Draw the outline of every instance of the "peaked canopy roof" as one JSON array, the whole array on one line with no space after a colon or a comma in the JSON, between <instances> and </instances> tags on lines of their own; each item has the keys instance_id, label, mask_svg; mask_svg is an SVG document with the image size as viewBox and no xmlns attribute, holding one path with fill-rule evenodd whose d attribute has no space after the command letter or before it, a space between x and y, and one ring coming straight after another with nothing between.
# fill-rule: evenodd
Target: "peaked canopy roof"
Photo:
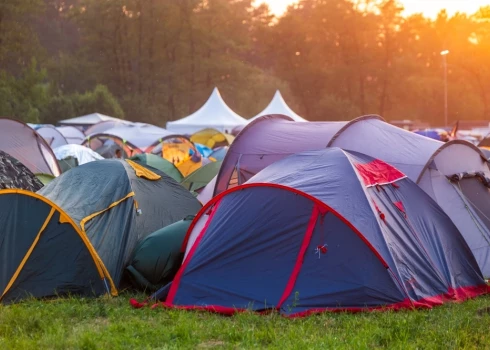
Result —
<instances>
[{"instance_id":1,"label":"peaked canopy roof","mask_svg":"<svg viewBox=\"0 0 490 350\"><path fill-rule=\"evenodd\" d=\"M254 117L249 120L249 122L253 121L261 116L268 115L278 114L287 116L298 122L306 122L307 120L298 115L288 106L279 90L277 90L273 98L267 107L262 111Z\"/></svg>"},{"instance_id":2,"label":"peaked canopy roof","mask_svg":"<svg viewBox=\"0 0 490 350\"><path fill-rule=\"evenodd\" d=\"M215 88L207 101L199 110L185 118L167 123L167 129L174 132L186 134L192 134L206 128L214 128L222 132L230 132L235 127L239 125L245 125L248 121L235 113L223 100L217 88Z\"/></svg>"},{"instance_id":3,"label":"peaked canopy roof","mask_svg":"<svg viewBox=\"0 0 490 350\"><path fill-rule=\"evenodd\" d=\"M86 115L69 119L63 120L61 120L58 124L67 125L90 126L98 123L104 121L112 120L113 121L120 121L122 122L123 120L105 115L98 113L94 113Z\"/></svg>"}]
</instances>

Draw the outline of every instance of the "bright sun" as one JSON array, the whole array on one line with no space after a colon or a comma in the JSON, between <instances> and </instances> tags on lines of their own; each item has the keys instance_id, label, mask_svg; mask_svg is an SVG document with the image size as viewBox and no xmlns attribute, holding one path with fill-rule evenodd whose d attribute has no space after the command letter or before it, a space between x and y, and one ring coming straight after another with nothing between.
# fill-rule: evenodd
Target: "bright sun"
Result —
<instances>
[{"instance_id":1,"label":"bright sun","mask_svg":"<svg viewBox=\"0 0 490 350\"><path fill-rule=\"evenodd\" d=\"M475 13L481 6L490 5L490 0L401 0L400 2L405 6L405 14L409 15L416 13L422 13L428 17L434 18L440 10L445 8L450 16L457 12ZM288 5L297 1L293 0L256 0L257 3L264 2L268 4L274 14L281 15L286 10Z\"/></svg>"}]
</instances>

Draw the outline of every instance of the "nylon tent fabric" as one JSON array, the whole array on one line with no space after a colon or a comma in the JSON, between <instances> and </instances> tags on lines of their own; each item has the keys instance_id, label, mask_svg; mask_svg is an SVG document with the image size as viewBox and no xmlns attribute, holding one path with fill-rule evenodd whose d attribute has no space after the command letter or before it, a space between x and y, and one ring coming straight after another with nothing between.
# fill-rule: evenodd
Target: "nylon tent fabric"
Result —
<instances>
[{"instance_id":1,"label":"nylon tent fabric","mask_svg":"<svg viewBox=\"0 0 490 350\"><path fill-rule=\"evenodd\" d=\"M218 149L217 149L212 153L207 157L216 161L222 161L224 158L227 152L229 147L222 147Z\"/></svg>"},{"instance_id":2,"label":"nylon tent fabric","mask_svg":"<svg viewBox=\"0 0 490 350\"><path fill-rule=\"evenodd\" d=\"M68 144L67 140L65 138L62 133L53 126L51 125L42 125L36 128L35 127L36 132L43 138L52 149Z\"/></svg>"},{"instance_id":3,"label":"nylon tent fabric","mask_svg":"<svg viewBox=\"0 0 490 350\"><path fill-rule=\"evenodd\" d=\"M0 151L0 189L22 189L35 192L43 187L43 183L26 167L20 162L3 151Z\"/></svg>"},{"instance_id":4,"label":"nylon tent fabric","mask_svg":"<svg viewBox=\"0 0 490 350\"><path fill-rule=\"evenodd\" d=\"M211 128L207 128L196 132L190 136L190 140L195 144L201 144L211 149L225 146L229 146L234 140L234 136L227 134L215 129Z\"/></svg>"},{"instance_id":5,"label":"nylon tent fabric","mask_svg":"<svg viewBox=\"0 0 490 350\"><path fill-rule=\"evenodd\" d=\"M107 121L102 121L87 128L83 133L87 136L93 134L102 133L105 131L116 127L133 124L132 122L120 120L116 121L110 120L105 120Z\"/></svg>"},{"instance_id":6,"label":"nylon tent fabric","mask_svg":"<svg viewBox=\"0 0 490 350\"><path fill-rule=\"evenodd\" d=\"M104 270L90 244L69 217L57 206L45 198L29 191L19 190L0 190L0 256L2 256L2 267L0 271L0 302L5 303L11 303L32 297L43 298L67 295L96 296L107 292Z\"/></svg>"},{"instance_id":7,"label":"nylon tent fabric","mask_svg":"<svg viewBox=\"0 0 490 350\"><path fill-rule=\"evenodd\" d=\"M181 181L181 185L185 187L189 191L198 193L216 177L223 162L220 161L209 163L198 169L186 177Z\"/></svg>"},{"instance_id":8,"label":"nylon tent fabric","mask_svg":"<svg viewBox=\"0 0 490 350\"><path fill-rule=\"evenodd\" d=\"M200 203L204 205L208 203L213 197L213 194L215 189L217 178L217 176L215 176L200 192L197 196L197 198L200 202Z\"/></svg>"},{"instance_id":9,"label":"nylon tent fabric","mask_svg":"<svg viewBox=\"0 0 490 350\"><path fill-rule=\"evenodd\" d=\"M242 130L228 150L219 173L214 196L234 186L242 184L267 166L289 155L300 152L325 148L332 137L348 123L346 122L318 122L298 123L285 116L279 115L272 115L258 118L249 124Z\"/></svg>"},{"instance_id":10,"label":"nylon tent fabric","mask_svg":"<svg viewBox=\"0 0 490 350\"><path fill-rule=\"evenodd\" d=\"M132 256L130 264L127 266L126 271L133 285L139 289L155 291L172 281L182 262L183 256L181 249L187 231L195 216L188 216L182 220L161 229L151 234L139 243Z\"/></svg>"},{"instance_id":11,"label":"nylon tent fabric","mask_svg":"<svg viewBox=\"0 0 490 350\"><path fill-rule=\"evenodd\" d=\"M277 90L268 106L254 117L247 122L251 122L256 119L262 116L267 115L283 115L287 116L293 120L297 122L307 122L307 120L297 114L288 106L279 90Z\"/></svg>"},{"instance_id":12,"label":"nylon tent fabric","mask_svg":"<svg viewBox=\"0 0 490 350\"><path fill-rule=\"evenodd\" d=\"M55 155L58 160L62 160L68 157L72 157L77 159L79 165L85 164L93 161L105 159L101 155L86 147L80 145L76 145L70 144L72 145L65 145L57 148L53 150Z\"/></svg>"},{"instance_id":13,"label":"nylon tent fabric","mask_svg":"<svg viewBox=\"0 0 490 350\"><path fill-rule=\"evenodd\" d=\"M201 108L192 114L184 118L174 121L169 121L166 126L168 130L174 132L182 134L192 134L206 128L213 128L221 132L230 133L233 128L237 126L246 124L248 121L237 114L224 102L218 89L214 88L213 92L209 98Z\"/></svg>"},{"instance_id":14,"label":"nylon tent fabric","mask_svg":"<svg viewBox=\"0 0 490 350\"><path fill-rule=\"evenodd\" d=\"M152 154L144 153L146 154L139 154L134 156L128 159L133 160L138 163L149 166L153 168L157 169L166 174L172 178L176 181L180 183L183 179L183 177L179 170L169 161L159 156Z\"/></svg>"},{"instance_id":15,"label":"nylon tent fabric","mask_svg":"<svg viewBox=\"0 0 490 350\"><path fill-rule=\"evenodd\" d=\"M117 292L124 269L129 262L131 254L138 243L148 235L163 227L178 221L189 215L194 215L201 207L200 203L176 181L155 169L150 170L140 165L131 166L127 161L113 159L91 162L72 169L41 189L39 193L47 197L66 211L88 238L105 265L112 280L112 292ZM148 179L152 174L157 176L154 180Z\"/></svg>"},{"instance_id":16,"label":"nylon tent fabric","mask_svg":"<svg viewBox=\"0 0 490 350\"><path fill-rule=\"evenodd\" d=\"M84 141L85 137L84 133L78 129L72 126L59 126L61 127L56 127L56 128L64 137L68 143L69 144L76 144L80 145Z\"/></svg>"},{"instance_id":17,"label":"nylon tent fabric","mask_svg":"<svg viewBox=\"0 0 490 350\"><path fill-rule=\"evenodd\" d=\"M379 309L430 308L450 300L459 301L490 292L471 252L457 229L437 204L399 170L383 162L358 153L349 153L335 148L292 155L266 168L245 184L217 196L200 211L188 232L186 257L170 288L164 305L170 307L207 310L227 314L250 309L256 311L274 310L291 317L326 311L355 311Z\"/></svg>"},{"instance_id":18,"label":"nylon tent fabric","mask_svg":"<svg viewBox=\"0 0 490 350\"><path fill-rule=\"evenodd\" d=\"M53 180L55 179L55 177L49 174L40 173L36 173L38 174L35 174L36 178L43 184L43 186L48 184L49 183Z\"/></svg>"},{"instance_id":19,"label":"nylon tent fabric","mask_svg":"<svg viewBox=\"0 0 490 350\"><path fill-rule=\"evenodd\" d=\"M27 125L21 122L5 118L0 118L0 149L16 159L26 166L31 172L36 173L40 172L47 173L57 176L61 173L56 159L51 149L44 139L31 128Z\"/></svg>"},{"instance_id":20,"label":"nylon tent fabric","mask_svg":"<svg viewBox=\"0 0 490 350\"><path fill-rule=\"evenodd\" d=\"M331 139L329 146L360 152L382 160L398 168L417 184L437 202L458 228L473 252L484 275L490 277L490 220L486 211L487 203L490 199L490 192L488 188L480 187L477 191L477 198L471 199L473 192L459 188L459 182L452 183L449 179L455 174L467 172L480 172L490 179L490 170L488 162L483 154L477 147L466 141L455 140L444 143L412 133L375 118L361 117L349 123ZM479 181L477 177L465 180L478 185Z\"/></svg>"}]
</instances>

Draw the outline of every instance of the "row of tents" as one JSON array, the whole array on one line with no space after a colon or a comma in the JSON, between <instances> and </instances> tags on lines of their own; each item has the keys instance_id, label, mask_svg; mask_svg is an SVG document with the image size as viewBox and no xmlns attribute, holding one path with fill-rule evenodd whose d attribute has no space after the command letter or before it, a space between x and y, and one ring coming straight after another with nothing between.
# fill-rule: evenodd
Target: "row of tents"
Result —
<instances>
[{"instance_id":1,"label":"row of tents","mask_svg":"<svg viewBox=\"0 0 490 350\"><path fill-rule=\"evenodd\" d=\"M0 190L0 205L10 206L3 213L4 230L0 253L8 262L0 277L0 302L16 301L27 295L42 297L67 294L98 295L105 293L116 295L127 275L136 286L157 290L148 300L162 300L162 306L189 309L201 309L228 314L250 309L261 312L276 310L288 316L302 316L321 311L416 308L434 306L449 301L459 301L490 292L484 278L490 276L490 214L488 207L490 169L486 158L480 149L464 141L439 142L393 126L377 116L365 116L349 122L297 122L285 115L268 115L253 120L224 148L218 148L223 157L196 169L186 177L158 152L137 153L126 159L96 160L68 170L44 187L40 184L21 190ZM30 168L29 148L10 147L13 156ZM207 130L207 140L227 139L225 133ZM192 145L204 145L202 140L186 136ZM133 307L144 306L132 300ZM32 213L35 207L40 217Z\"/></svg>"}]
</instances>

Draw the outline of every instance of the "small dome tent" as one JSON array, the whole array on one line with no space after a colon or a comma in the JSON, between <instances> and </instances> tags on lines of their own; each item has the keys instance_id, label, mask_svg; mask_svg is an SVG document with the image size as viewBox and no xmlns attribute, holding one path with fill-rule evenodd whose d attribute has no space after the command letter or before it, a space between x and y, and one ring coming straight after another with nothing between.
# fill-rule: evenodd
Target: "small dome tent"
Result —
<instances>
[{"instance_id":1,"label":"small dome tent","mask_svg":"<svg viewBox=\"0 0 490 350\"><path fill-rule=\"evenodd\" d=\"M194 215L201 207L198 201L178 183L168 176L154 169L150 170L130 160L123 161L114 159L90 162L72 169L44 187L39 193L65 210L91 242L106 267L112 282L112 289L115 293L121 280L122 273L137 243L146 236L159 229L180 220L189 215ZM106 178L112 179L109 183Z\"/></svg>"},{"instance_id":2,"label":"small dome tent","mask_svg":"<svg viewBox=\"0 0 490 350\"><path fill-rule=\"evenodd\" d=\"M22 189L35 192L43 187L43 183L26 167L20 162L3 151L0 151L0 189Z\"/></svg>"},{"instance_id":3,"label":"small dome tent","mask_svg":"<svg viewBox=\"0 0 490 350\"><path fill-rule=\"evenodd\" d=\"M138 154L130 158L137 163L157 169L171 177L176 181L180 183L184 177L182 175L175 165L163 158L157 155L145 153L143 154Z\"/></svg>"},{"instance_id":4,"label":"small dome tent","mask_svg":"<svg viewBox=\"0 0 490 350\"><path fill-rule=\"evenodd\" d=\"M229 134L223 133L221 131L211 128L206 128L195 133L190 136L190 140L195 144L200 144L205 146L212 150L213 149L221 147L228 146L232 143L235 137Z\"/></svg>"},{"instance_id":5,"label":"small dome tent","mask_svg":"<svg viewBox=\"0 0 490 350\"><path fill-rule=\"evenodd\" d=\"M42 137L37 132L27 125L18 121L6 118L0 118L0 149L21 162L34 173L46 173L58 176L61 172L56 159L50 147Z\"/></svg>"},{"instance_id":6,"label":"small dome tent","mask_svg":"<svg viewBox=\"0 0 490 350\"><path fill-rule=\"evenodd\" d=\"M84 133L75 127L71 126L61 126L55 128L63 135L66 140L68 144L75 144L79 145L84 141L85 137Z\"/></svg>"},{"instance_id":7,"label":"small dome tent","mask_svg":"<svg viewBox=\"0 0 490 350\"><path fill-rule=\"evenodd\" d=\"M40 125L34 128L39 135L45 140L52 149L69 144L63 135L63 134L52 125Z\"/></svg>"},{"instance_id":8,"label":"small dome tent","mask_svg":"<svg viewBox=\"0 0 490 350\"><path fill-rule=\"evenodd\" d=\"M104 159L103 157L89 148L81 145L69 144L70 145L65 145L54 149L53 151L55 155L58 160L62 160L71 157L77 159L78 166L86 163L98 160Z\"/></svg>"},{"instance_id":9,"label":"small dome tent","mask_svg":"<svg viewBox=\"0 0 490 350\"><path fill-rule=\"evenodd\" d=\"M170 307L208 310L226 314L248 309L257 311L276 310L287 316L302 316L321 311L388 309L431 307L450 300L461 300L490 292L474 258L460 233L440 208L415 184L399 171L386 163L360 154L348 153L336 148L294 155L277 162L260 172L247 183L220 194L201 210L189 229L185 261L171 285L164 305Z\"/></svg>"},{"instance_id":10,"label":"small dome tent","mask_svg":"<svg viewBox=\"0 0 490 350\"><path fill-rule=\"evenodd\" d=\"M273 98L269 104L265 109L249 120L251 122L256 119L262 116L267 115L283 115L287 116L293 120L299 122L307 122L307 120L301 117L294 112L287 104L284 99L279 90L277 90Z\"/></svg>"},{"instance_id":11,"label":"small dome tent","mask_svg":"<svg viewBox=\"0 0 490 350\"><path fill-rule=\"evenodd\" d=\"M183 134L192 134L206 128L213 128L225 133L230 133L233 128L239 125L245 125L248 121L235 113L223 100L217 88L214 89L211 95L204 105L196 112L186 117L176 121L167 122L167 129L170 131Z\"/></svg>"}]
</instances>

